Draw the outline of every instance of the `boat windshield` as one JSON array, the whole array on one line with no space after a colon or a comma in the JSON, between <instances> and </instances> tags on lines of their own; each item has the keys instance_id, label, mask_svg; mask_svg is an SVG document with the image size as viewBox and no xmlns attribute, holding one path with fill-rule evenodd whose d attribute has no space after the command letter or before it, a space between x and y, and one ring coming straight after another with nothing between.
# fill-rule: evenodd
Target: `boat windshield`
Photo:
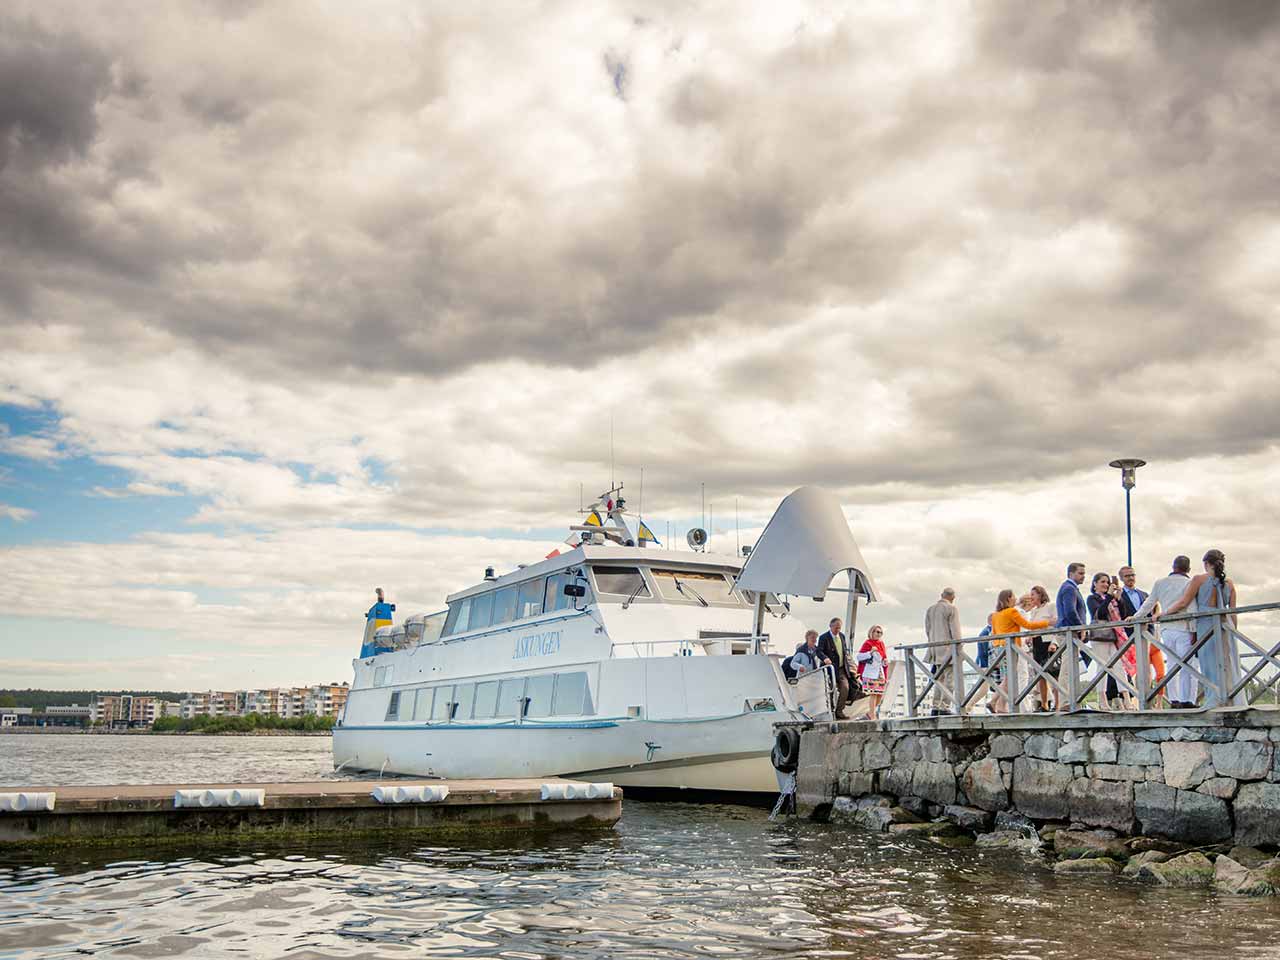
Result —
<instances>
[{"instance_id":1,"label":"boat windshield","mask_svg":"<svg viewBox=\"0 0 1280 960\"><path fill-rule=\"evenodd\" d=\"M732 604L738 606L746 606L745 600L737 593L728 578L721 573L653 568L652 573L664 598L675 601L693 601L700 605L715 604Z\"/></svg>"}]
</instances>

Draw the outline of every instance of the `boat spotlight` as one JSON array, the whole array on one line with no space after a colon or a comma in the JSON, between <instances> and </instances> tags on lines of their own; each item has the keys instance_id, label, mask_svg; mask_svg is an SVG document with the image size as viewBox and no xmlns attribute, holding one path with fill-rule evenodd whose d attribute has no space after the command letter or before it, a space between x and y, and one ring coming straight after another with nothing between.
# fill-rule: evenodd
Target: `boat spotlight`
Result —
<instances>
[{"instance_id":1,"label":"boat spotlight","mask_svg":"<svg viewBox=\"0 0 1280 960\"><path fill-rule=\"evenodd\" d=\"M693 528L688 531L686 539L691 549L700 551L704 549L708 541L708 535L706 530L702 528Z\"/></svg>"}]
</instances>

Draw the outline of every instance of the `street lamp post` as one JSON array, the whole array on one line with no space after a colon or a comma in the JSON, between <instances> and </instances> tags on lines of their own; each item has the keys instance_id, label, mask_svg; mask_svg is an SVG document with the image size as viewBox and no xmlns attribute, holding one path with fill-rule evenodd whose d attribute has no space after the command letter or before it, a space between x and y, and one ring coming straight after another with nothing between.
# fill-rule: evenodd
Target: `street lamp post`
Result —
<instances>
[{"instance_id":1,"label":"street lamp post","mask_svg":"<svg viewBox=\"0 0 1280 960\"><path fill-rule=\"evenodd\" d=\"M1136 482L1136 470L1147 464L1144 460L1132 458L1112 460L1109 465L1120 470L1122 482L1125 491L1126 505L1127 564L1132 567L1132 545L1130 493Z\"/></svg>"}]
</instances>

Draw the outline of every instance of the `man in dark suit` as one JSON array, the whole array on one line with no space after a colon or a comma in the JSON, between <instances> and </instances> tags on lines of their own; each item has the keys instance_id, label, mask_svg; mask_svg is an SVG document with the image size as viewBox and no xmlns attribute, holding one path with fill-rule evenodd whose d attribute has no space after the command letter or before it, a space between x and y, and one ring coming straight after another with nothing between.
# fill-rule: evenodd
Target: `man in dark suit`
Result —
<instances>
[{"instance_id":1,"label":"man in dark suit","mask_svg":"<svg viewBox=\"0 0 1280 960\"><path fill-rule=\"evenodd\" d=\"M850 695L853 658L846 639L842 631L842 621L838 618L833 618L829 624L829 630L818 638L818 649L825 665L829 664L835 668L835 674L838 691L838 697L835 715L836 719L848 719L848 715L844 712Z\"/></svg>"},{"instance_id":2,"label":"man in dark suit","mask_svg":"<svg viewBox=\"0 0 1280 960\"><path fill-rule=\"evenodd\" d=\"M1136 574L1132 566L1123 566L1117 574L1122 584L1120 593L1119 604L1121 616L1127 619L1133 617L1146 601L1148 594L1136 587ZM1126 632L1132 639L1134 627L1126 627Z\"/></svg>"}]
</instances>

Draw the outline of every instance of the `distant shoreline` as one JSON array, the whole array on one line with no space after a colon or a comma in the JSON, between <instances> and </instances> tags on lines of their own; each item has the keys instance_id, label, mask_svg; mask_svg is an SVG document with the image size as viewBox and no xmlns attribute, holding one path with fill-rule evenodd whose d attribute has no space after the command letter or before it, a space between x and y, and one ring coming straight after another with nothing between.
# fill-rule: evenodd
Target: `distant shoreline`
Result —
<instances>
[{"instance_id":1,"label":"distant shoreline","mask_svg":"<svg viewBox=\"0 0 1280 960\"><path fill-rule=\"evenodd\" d=\"M125 736L170 736L221 737L329 737L333 734L328 730L272 730L207 732L199 731L156 731L148 729L118 730L101 730L66 727L0 727L0 735L10 734L66 735Z\"/></svg>"}]
</instances>

